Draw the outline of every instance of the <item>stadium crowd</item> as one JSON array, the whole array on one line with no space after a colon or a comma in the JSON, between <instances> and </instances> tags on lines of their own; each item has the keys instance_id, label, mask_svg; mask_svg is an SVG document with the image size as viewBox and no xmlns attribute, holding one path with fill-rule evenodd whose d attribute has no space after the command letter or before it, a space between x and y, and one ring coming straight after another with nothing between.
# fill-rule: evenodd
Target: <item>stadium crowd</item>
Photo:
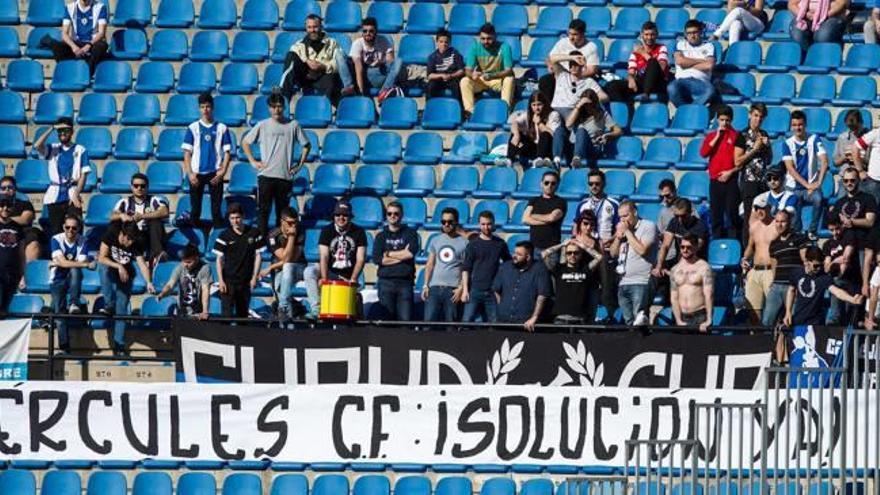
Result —
<instances>
[{"instance_id":1,"label":"stadium crowd","mask_svg":"<svg viewBox=\"0 0 880 495\"><path fill-rule=\"evenodd\" d=\"M548 167L541 180L541 194L529 200L521 221L530 227L529 239L516 244L512 252L494 232L496 220L490 211L480 212L477 232L465 230L455 208L440 211L441 234L430 240L421 293L415 295L416 257L421 250L419 233L403 223L404 205L392 200L385 205L386 224L374 241L370 260L376 265L378 305L384 319L415 320L414 296L424 300L424 321L518 323L530 331L542 320L566 324L594 322L601 303L609 323L618 307L625 325L648 325L655 296L669 302L675 324L707 329L712 323L715 273L706 260L710 239L738 239L745 247L741 262L746 321L767 326L859 322L874 329L878 307L880 232L875 222L880 186L880 130L865 130L856 109L846 116L849 131L841 135L830 158L818 136L807 134L807 115L793 111L783 156L773 156L768 135L761 127L768 110L760 103L751 105L746 129L732 129L732 108L718 103L711 75L718 57L713 41L728 32L732 41L767 24L762 0L730 0L728 16L704 41L704 24L690 19L671 61L653 22L646 22L629 59L626 78L600 82L596 44L587 40L584 20L573 20L546 60L548 71L529 98L527 109L511 113L507 158L497 164ZM104 304L97 313L126 315L136 271L146 282L147 292L166 298L177 288L180 314L207 319L211 285L218 286L224 316L247 317L251 292L263 277L273 276L279 316L302 315L302 305L291 296L295 284L305 283L309 317L317 316L322 282L336 279L358 284L367 261L367 233L352 221L356 213L344 197L334 206L332 222L320 231L318 264L305 262L305 233L297 211L290 207L292 180L306 161L311 144L294 117L285 117L286 102L302 90L327 95L333 101L378 89L377 104L402 93L401 87L421 77L428 98L450 93L461 102L467 120L480 93L495 90L512 109L516 85L510 46L498 40L492 24L484 24L468 54L458 53L445 29L436 33L436 50L425 62L425 73L403 65L389 39L379 34L376 18L363 18L359 37L347 56L333 38L324 35L320 16L306 16L305 36L289 48L280 87L267 98L269 117L255 125L241 142L243 153L258 172L256 225L248 225L242 205L231 203L222 217L223 187L234 149L230 130L214 118L214 100L209 92L198 96L200 119L187 127L182 146L194 227L225 229L210 248L216 256L216 278L195 245L169 257L182 260L164 287L153 287L153 270L167 258L165 224L171 215L167 200L151 193L148 176L137 172L130 178L131 194L116 203L96 257L87 252L82 223L83 188L91 167L87 149L74 141L74 121L61 117L53 127L59 141L50 145L46 131L32 145L48 165L50 182L42 202L49 219L46 233L34 225L34 206L17 195L13 176L0 179L0 310L6 311L13 293L24 286L24 265L50 246L52 311L78 313L83 270L99 270ZM657 218L641 217L637 203L605 194L605 176L596 164L624 131L605 108L607 101L631 102L638 96L658 95L676 106L688 103L710 104L718 126L705 136L699 153L709 161L709 215L677 193L674 181L664 179L657 191L662 207ZM61 41L51 47L57 59L86 58L92 68L106 55L107 8L100 1L78 0L68 5ZM847 8L845 0L791 0L792 34L799 44L840 39L839 17ZM556 195L562 166L588 167L588 197L578 204L573 229L562 231L568 203ZM821 186L832 165L841 170L838 197L823 198ZM126 322L117 318L113 334L115 350L123 353ZM212 225L198 225L206 187L210 198ZM819 243L819 226L823 217L832 237ZM70 348L65 325L59 322L60 346ZM805 226L800 209L811 205L813 214ZM262 251L270 250L272 263L261 268ZM821 303L829 291L830 311Z\"/></svg>"}]
</instances>

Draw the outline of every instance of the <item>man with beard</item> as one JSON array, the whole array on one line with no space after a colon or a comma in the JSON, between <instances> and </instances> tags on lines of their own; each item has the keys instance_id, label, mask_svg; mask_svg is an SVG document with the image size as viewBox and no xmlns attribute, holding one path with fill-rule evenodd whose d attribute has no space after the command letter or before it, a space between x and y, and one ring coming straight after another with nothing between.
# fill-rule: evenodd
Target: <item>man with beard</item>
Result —
<instances>
[{"instance_id":1,"label":"man with beard","mask_svg":"<svg viewBox=\"0 0 880 495\"><path fill-rule=\"evenodd\" d=\"M763 312L762 325L772 327L776 325L779 312L784 307L789 289L792 284L793 276L803 264L804 256L809 241L805 235L793 231L791 227L791 216L786 210L781 210L776 213L774 223L778 237L770 243L769 251L774 274L772 284L766 298Z\"/></svg>"},{"instance_id":2,"label":"man with beard","mask_svg":"<svg viewBox=\"0 0 880 495\"><path fill-rule=\"evenodd\" d=\"M792 274L786 296L784 322L785 326L812 325L821 325L825 323L825 313L824 298L826 290L835 297L853 305L862 305L863 297L858 293L852 294L834 285L832 277L822 270L823 256L819 248L814 246L807 249L803 261L803 267L795 269Z\"/></svg>"},{"instance_id":3,"label":"man with beard","mask_svg":"<svg viewBox=\"0 0 880 495\"><path fill-rule=\"evenodd\" d=\"M654 267L651 272L648 291L642 310L647 312L657 292L666 295L669 289L668 280L669 270L676 264L681 253L679 248L683 238L688 235L694 235L697 239L695 255L705 259L708 237L708 229L702 220L693 214L691 202L685 198L677 198L672 207L673 215L662 235L662 240Z\"/></svg>"},{"instance_id":4,"label":"man with beard","mask_svg":"<svg viewBox=\"0 0 880 495\"><path fill-rule=\"evenodd\" d=\"M319 268L320 284L313 277L312 273L306 272L306 285L312 285L312 290L318 297L311 306L308 318L313 318L318 314L320 306L320 285L327 281L334 280L340 280L347 281L354 285L358 285L358 280L365 264L366 256L367 239L364 229L352 223L353 213L350 203L340 200L336 205L333 212L333 223L323 228L319 236Z\"/></svg>"},{"instance_id":5,"label":"man with beard","mask_svg":"<svg viewBox=\"0 0 880 495\"><path fill-rule=\"evenodd\" d=\"M861 272L859 266L859 244L852 229L843 229L840 217L829 213L827 220L827 225L832 237L826 241L822 247L822 251L824 258L823 271L833 277L834 285L841 288L850 293L858 293L861 288ZM850 307L844 307L841 301L832 294L826 324L833 325L845 324L850 321Z\"/></svg>"},{"instance_id":6,"label":"man with beard","mask_svg":"<svg viewBox=\"0 0 880 495\"><path fill-rule=\"evenodd\" d=\"M166 284L158 295L159 300L173 292L178 284L178 305L177 314L204 320L208 319L210 292L210 287L213 281L209 265L202 260L197 246L189 243L181 252L181 262L172 272Z\"/></svg>"},{"instance_id":7,"label":"man with beard","mask_svg":"<svg viewBox=\"0 0 880 495\"><path fill-rule=\"evenodd\" d=\"M586 211L592 211L597 221L595 228L602 247L605 262L600 264L599 271L601 282L601 303L608 310L609 320L618 306L617 288L618 276L616 272L617 262L616 256L610 256L610 248L615 236L615 227L618 222L619 201L607 195L604 190L605 184L605 174L601 170L593 169L588 174L588 182L589 196L576 207L578 215Z\"/></svg>"},{"instance_id":8,"label":"man with beard","mask_svg":"<svg viewBox=\"0 0 880 495\"><path fill-rule=\"evenodd\" d=\"M121 199L115 205L110 217L111 222L122 223L131 223L136 226L138 246L144 250L153 267L165 257L164 247L165 235L164 222L170 215L168 200L161 196L149 194L149 179L144 173L135 173L130 180L132 195Z\"/></svg>"},{"instance_id":9,"label":"man with beard","mask_svg":"<svg viewBox=\"0 0 880 495\"><path fill-rule=\"evenodd\" d=\"M472 322L479 311L483 322L495 322L497 318L497 304L491 289L492 283L501 264L511 258L507 245L503 240L494 235L494 214L490 211L482 211L479 216L479 234L472 237L465 250L462 272L462 300L465 304L462 322Z\"/></svg>"},{"instance_id":10,"label":"man with beard","mask_svg":"<svg viewBox=\"0 0 880 495\"><path fill-rule=\"evenodd\" d=\"M24 229L24 238L25 252L27 261L32 261L38 259L41 253L41 245L46 237L45 233L37 227L32 225L36 215L33 205L25 196L17 197L17 185L13 176L4 176L0 181L0 199L7 199L12 202L11 218Z\"/></svg>"},{"instance_id":11,"label":"man with beard","mask_svg":"<svg viewBox=\"0 0 880 495\"><path fill-rule=\"evenodd\" d=\"M418 233L403 223L404 212L403 205L397 201L392 201L386 208L385 214L387 223L384 229L375 236L372 258L377 267L377 288L379 303L383 311L383 318L410 322L412 315L414 277L415 279L415 255L419 252L420 242Z\"/></svg>"},{"instance_id":12,"label":"man with beard","mask_svg":"<svg viewBox=\"0 0 880 495\"><path fill-rule=\"evenodd\" d=\"M554 279L556 291L556 300L553 308L554 324L590 324L594 321L599 299L599 277L596 271L603 261L603 253L582 244L575 238L570 238L546 250L552 252L563 250L563 263L557 262L557 256L544 256L544 262Z\"/></svg>"},{"instance_id":13,"label":"man with beard","mask_svg":"<svg viewBox=\"0 0 880 495\"><path fill-rule=\"evenodd\" d=\"M543 310L547 299L552 295L551 285L547 271L543 264L533 262L534 246L528 241L520 241L516 246L511 259L503 265L494 279L492 287L498 302L498 321L506 323L520 323L528 332L533 332Z\"/></svg>"},{"instance_id":14,"label":"man with beard","mask_svg":"<svg viewBox=\"0 0 880 495\"><path fill-rule=\"evenodd\" d=\"M453 208L444 208L441 214L441 234L433 237L428 246L428 258L424 271L424 283L421 294L422 299L425 303L424 312L424 320L429 321L442 321L451 322L456 320L459 305L462 301L463 288L462 283L462 266L465 252L468 242L459 231L459 220L458 211Z\"/></svg>"},{"instance_id":15,"label":"man with beard","mask_svg":"<svg viewBox=\"0 0 880 495\"><path fill-rule=\"evenodd\" d=\"M757 325L762 321L763 308L773 281L773 269L769 250L771 242L778 236L770 209L765 197L759 196L753 202L753 211L749 218L749 241L741 259L741 266L745 281L744 287L745 297L749 310L749 317L752 324Z\"/></svg>"},{"instance_id":16,"label":"man with beard","mask_svg":"<svg viewBox=\"0 0 880 495\"><path fill-rule=\"evenodd\" d=\"M328 97L332 102L337 102L340 88L342 88L342 96L350 96L355 92L346 56L336 40L325 34L321 17L310 13L306 18L305 24L306 36L292 45L284 60L284 70L279 83L285 98L289 100L293 96L294 87L313 90Z\"/></svg>"},{"instance_id":17,"label":"man with beard","mask_svg":"<svg viewBox=\"0 0 880 495\"><path fill-rule=\"evenodd\" d=\"M68 216L65 220L63 228L65 232L53 236L50 242L51 257L50 280L50 288L52 309L54 313L63 314L69 310L71 314L80 314L79 303L83 278L82 269L94 270L96 266L95 262L89 259L86 249L84 239L80 232L81 222L77 216ZM56 321L59 345L62 351L70 352L70 345L67 330L67 320L62 318Z\"/></svg>"},{"instance_id":18,"label":"man with beard","mask_svg":"<svg viewBox=\"0 0 880 495\"><path fill-rule=\"evenodd\" d=\"M684 234L679 243L680 261L670 271L670 300L673 314L677 325L682 326L697 326L701 332L706 332L712 321L714 285L712 270L708 263L697 255L701 241L695 234Z\"/></svg>"},{"instance_id":19,"label":"man with beard","mask_svg":"<svg viewBox=\"0 0 880 495\"><path fill-rule=\"evenodd\" d=\"M875 224L877 207L874 197L870 194L859 189L861 181L857 169L853 167L849 167L843 171L841 182L846 190L846 194L829 207L829 216L833 215L838 217L844 230L851 231L859 249L863 249Z\"/></svg>"},{"instance_id":20,"label":"man with beard","mask_svg":"<svg viewBox=\"0 0 880 495\"><path fill-rule=\"evenodd\" d=\"M306 272L316 270L316 266L308 266L304 255L305 247L305 230L301 227L298 213L293 207L286 207L282 210L280 226L269 233L268 244L273 256L274 261L260 272L260 277L268 277L275 272L280 272L275 276L274 285L278 301L278 313L280 318L291 318L302 315L303 309L292 297L293 288L297 282L305 279ZM306 293L310 299L315 299L317 295Z\"/></svg>"},{"instance_id":21,"label":"man with beard","mask_svg":"<svg viewBox=\"0 0 880 495\"><path fill-rule=\"evenodd\" d=\"M12 202L8 199L2 198L0 202L0 313L6 313L13 295L18 288L24 288L22 276L24 272L25 261L23 240L24 234L22 227L11 218Z\"/></svg>"}]
</instances>

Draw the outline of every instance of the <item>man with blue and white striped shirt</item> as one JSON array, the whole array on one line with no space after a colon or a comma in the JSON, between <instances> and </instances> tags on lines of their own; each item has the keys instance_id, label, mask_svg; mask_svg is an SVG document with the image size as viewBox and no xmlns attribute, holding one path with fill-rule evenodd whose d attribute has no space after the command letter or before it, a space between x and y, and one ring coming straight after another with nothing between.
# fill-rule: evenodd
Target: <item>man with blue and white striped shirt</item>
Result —
<instances>
[{"instance_id":1,"label":"man with blue and white striped shirt","mask_svg":"<svg viewBox=\"0 0 880 495\"><path fill-rule=\"evenodd\" d=\"M802 205L813 205L813 214L808 230L808 236L815 241L819 220L822 216L822 205L823 199L821 187L828 168L828 158L824 147L818 135L806 135L806 116L802 111L796 110L791 113L790 122L793 135L785 140L783 161L787 170L786 189L792 191ZM799 214L792 218L795 230L801 229Z\"/></svg>"},{"instance_id":2,"label":"man with blue and white striped shirt","mask_svg":"<svg viewBox=\"0 0 880 495\"><path fill-rule=\"evenodd\" d=\"M188 125L182 146L183 154L184 171L190 183L191 218L194 225L200 224L204 187L208 185L211 202L211 212L214 228L223 227L223 217L221 211L221 205L223 197L223 181L230 162L233 141L226 125L215 121L213 115L214 101L211 93L202 93L198 98L201 119Z\"/></svg>"},{"instance_id":3,"label":"man with blue and white striped shirt","mask_svg":"<svg viewBox=\"0 0 880 495\"><path fill-rule=\"evenodd\" d=\"M95 0L76 0L66 5L65 16L62 21L61 41L53 40L49 42L50 48L56 61L72 59L83 59L88 62L91 74L93 74L99 62L104 59L108 50L108 45L106 41L106 28L109 16L109 9L105 3Z\"/></svg>"},{"instance_id":4,"label":"man with blue and white striped shirt","mask_svg":"<svg viewBox=\"0 0 880 495\"><path fill-rule=\"evenodd\" d=\"M85 184L87 174L91 171L91 168L86 148L73 142L73 121L67 117L60 117L54 127L59 143L46 144L51 131L47 130L35 141L34 146L40 157L48 162L48 173L50 182L43 198L43 204L48 210L50 236L61 233L64 219L67 215L82 215L82 200L80 196Z\"/></svg>"},{"instance_id":5,"label":"man with blue and white striped shirt","mask_svg":"<svg viewBox=\"0 0 880 495\"><path fill-rule=\"evenodd\" d=\"M80 232L81 228L81 223L78 217L73 215L68 215L64 220L63 228L65 232L54 235L50 241L51 260L50 277L50 288L52 309L54 313L64 313L69 309L70 314L76 314L80 312L79 304L82 282L82 268L94 270L97 262L88 258L84 240ZM57 324L59 339L59 345L62 351L69 352L70 346L66 319L59 319Z\"/></svg>"}]
</instances>

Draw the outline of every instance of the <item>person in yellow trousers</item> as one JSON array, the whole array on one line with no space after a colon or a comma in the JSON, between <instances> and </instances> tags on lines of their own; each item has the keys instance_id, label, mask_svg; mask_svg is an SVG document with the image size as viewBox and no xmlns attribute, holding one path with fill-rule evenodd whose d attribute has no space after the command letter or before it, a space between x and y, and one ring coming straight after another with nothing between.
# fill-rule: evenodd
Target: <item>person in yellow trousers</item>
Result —
<instances>
[{"instance_id":1,"label":"person in yellow trousers","mask_svg":"<svg viewBox=\"0 0 880 495\"><path fill-rule=\"evenodd\" d=\"M497 40L495 29L491 23L486 23L480 28L478 42L473 44L466 56L465 65L466 76L460 82L465 121L469 119L474 107L474 101L475 95L486 90L493 90L501 93L501 98L508 104L508 108L512 108L515 88L512 53L509 45Z\"/></svg>"}]
</instances>

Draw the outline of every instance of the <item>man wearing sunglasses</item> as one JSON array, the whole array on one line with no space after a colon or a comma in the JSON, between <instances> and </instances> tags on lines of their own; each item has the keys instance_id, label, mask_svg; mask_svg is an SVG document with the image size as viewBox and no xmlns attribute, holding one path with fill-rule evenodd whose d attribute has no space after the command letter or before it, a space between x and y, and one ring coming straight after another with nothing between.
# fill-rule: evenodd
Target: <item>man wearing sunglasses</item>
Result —
<instances>
[{"instance_id":1,"label":"man wearing sunglasses","mask_svg":"<svg viewBox=\"0 0 880 495\"><path fill-rule=\"evenodd\" d=\"M662 231L661 238L662 240L649 282L648 294L642 309L647 311L657 292L665 295L669 294L668 276L670 271L676 264L682 254L679 248L684 237L690 235L694 236L697 240L695 254L702 258L706 258L706 249L708 242L708 228L699 217L694 215L692 203L687 198L677 198L672 207L673 217Z\"/></svg>"},{"instance_id":2,"label":"man wearing sunglasses","mask_svg":"<svg viewBox=\"0 0 880 495\"><path fill-rule=\"evenodd\" d=\"M128 223L134 223L137 229L138 245L142 248L152 266L157 265L165 256L164 246L165 238L164 222L170 215L168 201L163 196L148 194L149 184L149 178L144 173L134 173L130 181L132 195L121 199L117 202L110 216L111 222Z\"/></svg>"},{"instance_id":3,"label":"man wearing sunglasses","mask_svg":"<svg viewBox=\"0 0 880 495\"><path fill-rule=\"evenodd\" d=\"M160 300L173 292L178 285L178 302L177 315L205 320L209 318L210 290L213 280L209 264L202 260L198 247L193 244L188 244L181 251L180 256L181 262L173 270L166 284L157 296Z\"/></svg>"},{"instance_id":4,"label":"man wearing sunglasses","mask_svg":"<svg viewBox=\"0 0 880 495\"><path fill-rule=\"evenodd\" d=\"M395 56L393 42L386 37L378 34L378 23L374 17L365 17L361 23L362 37L352 43L350 55L354 68L356 83L361 94L368 97L372 88L379 88L378 101L380 105L395 87L402 68L402 60Z\"/></svg>"},{"instance_id":5,"label":"man wearing sunglasses","mask_svg":"<svg viewBox=\"0 0 880 495\"><path fill-rule=\"evenodd\" d=\"M798 267L793 270L788 287L785 300L785 314L783 322L786 326L809 325L824 325L826 318L826 308L824 301L826 291L839 300L859 307L864 301L863 296L856 291L852 293L834 285L832 276L823 271L823 256L821 251L818 247L812 246L805 251L802 267Z\"/></svg>"},{"instance_id":6,"label":"man wearing sunglasses","mask_svg":"<svg viewBox=\"0 0 880 495\"><path fill-rule=\"evenodd\" d=\"M553 310L555 324L590 324L594 322L599 299L599 276L596 272L603 260L603 253L583 244L575 238L570 238L550 248L545 252L557 252L562 249L563 255L561 262L557 262L555 256L544 256L545 265L553 277L556 290L556 298Z\"/></svg>"},{"instance_id":7,"label":"man wearing sunglasses","mask_svg":"<svg viewBox=\"0 0 880 495\"><path fill-rule=\"evenodd\" d=\"M714 282L712 270L708 263L697 255L699 249L702 242L696 235L686 234L679 242L680 261L670 271L670 299L673 315L677 326L698 327L701 332L706 332L712 320L713 308Z\"/></svg>"},{"instance_id":8,"label":"man wearing sunglasses","mask_svg":"<svg viewBox=\"0 0 880 495\"><path fill-rule=\"evenodd\" d=\"M829 215L837 216L840 220L842 228L846 231L851 231L859 249L863 249L876 222L877 206L873 195L859 189L861 182L858 171L855 167L848 167L843 172L841 182L846 190L845 195L829 207Z\"/></svg>"},{"instance_id":9,"label":"man wearing sunglasses","mask_svg":"<svg viewBox=\"0 0 880 495\"><path fill-rule=\"evenodd\" d=\"M70 215L65 218L63 226L64 232L52 237L50 243L51 258L50 269L50 288L52 309L55 314L68 312L72 314L80 314L80 309L79 305L82 281L82 269L94 270L97 262L89 259L85 245L84 239L81 234L81 223L78 217ZM59 319L57 323L59 346L63 352L71 352L66 319Z\"/></svg>"},{"instance_id":10,"label":"man wearing sunglasses","mask_svg":"<svg viewBox=\"0 0 880 495\"><path fill-rule=\"evenodd\" d=\"M610 248L615 236L615 227L618 221L619 200L608 196L604 191L605 183L605 173L598 169L591 169L587 176L589 192L589 196L576 206L578 215L586 211L592 211L596 219L595 232L602 247L605 263L600 265L599 272L602 282L601 301L608 311L608 315L613 315L618 305L617 290L617 276L616 271L617 261L616 257L610 255Z\"/></svg>"},{"instance_id":11,"label":"man wearing sunglasses","mask_svg":"<svg viewBox=\"0 0 880 495\"><path fill-rule=\"evenodd\" d=\"M17 289L25 289L23 275L25 266L24 245L24 230L19 224L12 220L12 202L8 199L2 198L0 202L0 313L6 313L12 298Z\"/></svg>"},{"instance_id":12,"label":"man wearing sunglasses","mask_svg":"<svg viewBox=\"0 0 880 495\"><path fill-rule=\"evenodd\" d=\"M542 195L530 199L523 214L523 223L530 226L530 240L539 253L543 250L559 243L561 239L561 228L567 209L567 203L556 194L559 184L559 173L551 170L544 173L542 179Z\"/></svg>"},{"instance_id":13,"label":"man wearing sunglasses","mask_svg":"<svg viewBox=\"0 0 880 495\"><path fill-rule=\"evenodd\" d=\"M91 170L87 151L83 146L73 142L73 120L67 117L60 117L53 128L60 142L47 144L51 131L45 131L33 144L40 157L48 162L48 173L50 182L43 198L43 205L48 209L49 225L49 235L61 234L64 218L68 215L82 215L82 204L81 194L86 181L86 177Z\"/></svg>"},{"instance_id":14,"label":"man wearing sunglasses","mask_svg":"<svg viewBox=\"0 0 880 495\"><path fill-rule=\"evenodd\" d=\"M770 254L770 245L779 235L774 224L774 217L765 195L760 195L752 202L752 211L749 217L749 232L748 241L740 263L744 278L744 294L748 308L748 314L751 324L758 325L762 322L764 305L772 286L774 271Z\"/></svg>"},{"instance_id":15,"label":"man wearing sunglasses","mask_svg":"<svg viewBox=\"0 0 880 495\"><path fill-rule=\"evenodd\" d=\"M38 228L32 225L36 215L32 204L25 195L17 196L17 187L16 182L13 176L4 176L0 181L0 198L7 199L12 202L11 219L23 227L25 236L24 241L26 258L28 262L38 259L41 254L43 244L48 243L48 239L45 233Z\"/></svg>"},{"instance_id":16,"label":"man wearing sunglasses","mask_svg":"<svg viewBox=\"0 0 880 495\"><path fill-rule=\"evenodd\" d=\"M353 223L354 214L350 203L341 199L336 205L333 212L333 223L321 229L318 242L319 254L319 270L320 282L310 274L306 274L306 286L312 285L312 289L318 296L310 311L309 318L317 316L320 305L320 285L329 280L343 280L355 285L359 285L359 277L364 267L366 258L367 238L364 229Z\"/></svg>"},{"instance_id":17,"label":"man wearing sunglasses","mask_svg":"<svg viewBox=\"0 0 880 495\"><path fill-rule=\"evenodd\" d=\"M414 277L415 279L415 256L420 248L420 240L417 232L403 223L404 209L399 201L391 201L386 208L386 226L376 235L373 247L372 259L377 265L377 288L379 304L383 311L383 318L401 321L410 321L412 316Z\"/></svg>"},{"instance_id":18,"label":"man wearing sunglasses","mask_svg":"<svg viewBox=\"0 0 880 495\"><path fill-rule=\"evenodd\" d=\"M280 270L280 276L276 276L274 285L278 299L278 313L281 318L293 318L304 315L301 305L292 298L292 290L297 282L305 279L306 270L315 270L315 266L308 266L305 256L305 229L301 227L298 211L291 207L287 207L282 210L280 226L269 233L268 243L275 261L259 273L261 278L267 277ZM316 294L309 294L309 299L317 299Z\"/></svg>"},{"instance_id":19,"label":"man wearing sunglasses","mask_svg":"<svg viewBox=\"0 0 880 495\"><path fill-rule=\"evenodd\" d=\"M424 270L424 282L421 295L422 299L425 303L424 312L424 320L429 321L444 321L449 322L456 321L463 291L462 282L462 267L464 255L468 242L460 233L458 211L451 207L442 209L441 216L441 233L430 240L428 247L428 258Z\"/></svg>"}]
</instances>

